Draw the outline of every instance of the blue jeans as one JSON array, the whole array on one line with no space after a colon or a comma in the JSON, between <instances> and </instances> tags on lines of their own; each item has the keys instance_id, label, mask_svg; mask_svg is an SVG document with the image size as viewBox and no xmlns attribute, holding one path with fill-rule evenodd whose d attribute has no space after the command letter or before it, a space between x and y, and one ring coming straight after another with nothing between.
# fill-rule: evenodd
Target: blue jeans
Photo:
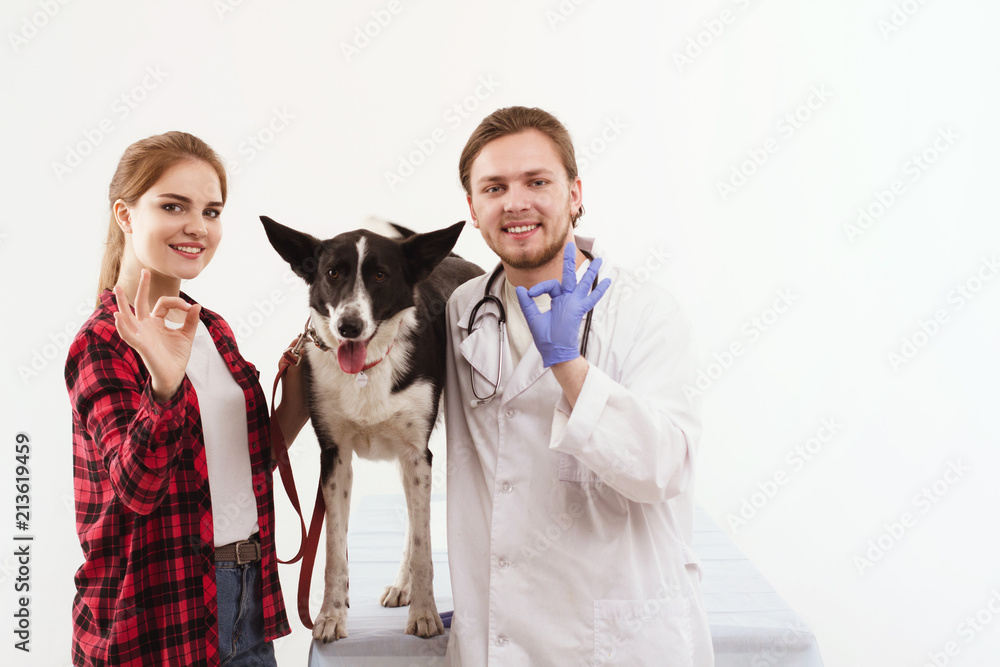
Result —
<instances>
[{"instance_id":1,"label":"blue jeans","mask_svg":"<svg viewBox=\"0 0 1000 667\"><path fill-rule=\"evenodd\" d=\"M229 561L218 561L216 567L220 660L220 664L229 667L276 667L272 642L264 641L261 575L260 561L242 565Z\"/></svg>"}]
</instances>

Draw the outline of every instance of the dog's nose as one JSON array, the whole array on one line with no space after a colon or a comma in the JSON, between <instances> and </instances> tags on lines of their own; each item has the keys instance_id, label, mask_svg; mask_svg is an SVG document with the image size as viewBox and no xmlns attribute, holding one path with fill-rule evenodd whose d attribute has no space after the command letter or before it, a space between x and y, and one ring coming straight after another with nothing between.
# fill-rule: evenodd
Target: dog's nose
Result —
<instances>
[{"instance_id":1,"label":"dog's nose","mask_svg":"<svg viewBox=\"0 0 1000 667\"><path fill-rule=\"evenodd\" d=\"M351 319L349 320L342 320L338 326L338 331L343 338L351 339L356 338L361 334L362 328L361 321Z\"/></svg>"}]
</instances>

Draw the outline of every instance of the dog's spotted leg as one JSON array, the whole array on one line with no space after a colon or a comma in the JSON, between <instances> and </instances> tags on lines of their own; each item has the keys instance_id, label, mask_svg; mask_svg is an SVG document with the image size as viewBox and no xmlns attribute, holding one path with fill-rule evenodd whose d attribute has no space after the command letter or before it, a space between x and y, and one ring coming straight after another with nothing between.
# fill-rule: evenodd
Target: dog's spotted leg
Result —
<instances>
[{"instance_id":1,"label":"dog's spotted leg","mask_svg":"<svg viewBox=\"0 0 1000 667\"><path fill-rule=\"evenodd\" d=\"M352 471L351 450L344 450L335 446L322 448L321 457L321 469L322 491L326 506L326 559L324 596L322 606L313 626L313 638L327 642L347 637L346 623L347 611L349 604L348 593L347 530L352 482Z\"/></svg>"},{"instance_id":2,"label":"dog's spotted leg","mask_svg":"<svg viewBox=\"0 0 1000 667\"><path fill-rule=\"evenodd\" d=\"M412 515L413 502L411 498L411 489L420 482L414 473L411 466L399 460L401 480L404 488L407 511L406 533L403 548L403 554L394 583L385 588L380 599L381 606L390 607L409 606L411 593L410 576L411 550L414 534L414 523Z\"/></svg>"},{"instance_id":3,"label":"dog's spotted leg","mask_svg":"<svg viewBox=\"0 0 1000 667\"><path fill-rule=\"evenodd\" d=\"M383 604L397 594L400 599L404 598L408 583L409 611L405 633L427 638L444 633L444 627L436 607L433 590L433 568L430 533L431 455L425 444L423 451L399 458L408 512L407 540L396 584L387 588L382 598Z\"/></svg>"},{"instance_id":4,"label":"dog's spotted leg","mask_svg":"<svg viewBox=\"0 0 1000 667\"><path fill-rule=\"evenodd\" d=\"M380 603L386 607L397 607L409 605L410 600L410 585L409 572L411 552L410 547L412 528L412 522L408 519L402 559L394 583L385 588L380 598Z\"/></svg>"}]
</instances>

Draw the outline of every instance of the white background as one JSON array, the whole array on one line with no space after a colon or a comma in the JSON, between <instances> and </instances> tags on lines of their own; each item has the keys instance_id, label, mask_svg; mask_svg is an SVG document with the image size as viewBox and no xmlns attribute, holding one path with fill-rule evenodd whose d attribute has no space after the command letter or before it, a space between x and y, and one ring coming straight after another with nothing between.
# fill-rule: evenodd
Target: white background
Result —
<instances>
[{"instance_id":1,"label":"white background","mask_svg":"<svg viewBox=\"0 0 1000 667\"><path fill-rule=\"evenodd\" d=\"M69 339L91 310L108 215L107 187L122 150L134 140L176 128L204 138L232 164L224 243L207 272L183 289L228 319L268 387L278 356L305 319L305 291L269 246L257 218L261 213L324 238L352 228L371 213L426 231L469 217L455 168L461 147L479 120L498 106L540 105L564 120L580 149L586 213L579 233L598 236L620 263L636 269L667 253L667 266L635 274L672 288L694 323L704 362L704 430L697 497L816 634L828 667L922 665L954 641L950 665L991 665L1000 651L1000 620L982 611L977 631L965 623L1000 593L996 522L999 282L988 262L1000 252L996 212L998 93L997 7L985 0L800 2L772 0L649 3L601 1L470 3L399 0L393 15L386 0L349 3L187 2L96 3L8 0L0 11L4 206L0 224L0 275L10 298L2 329L3 350L0 567L0 641L4 664L68 665L74 572L82 560L73 520L70 411L61 374ZM13 443L18 431L32 438L32 654L13 650ZM355 494L399 492L392 465L359 469ZM310 431L293 448L300 489L314 489L318 454ZM304 664L310 634L293 619L294 634L277 646L281 665ZM836 434L799 467L787 455L819 432L824 419L837 423ZM290 508L279 490L280 553L291 554L297 536ZM470 227L457 250L485 267L495 261ZM297 569L282 567L283 590L292 617ZM417 164L399 184L387 182L403 161ZM860 206L878 214L851 235ZM907 511L914 520L894 537L888 531ZM769 311L783 292L793 304L783 312ZM437 435L435 464L444 460L443 440ZM951 464L966 471L944 481ZM724 197L719 183L740 184ZM741 355L722 354L737 342Z\"/></svg>"}]
</instances>

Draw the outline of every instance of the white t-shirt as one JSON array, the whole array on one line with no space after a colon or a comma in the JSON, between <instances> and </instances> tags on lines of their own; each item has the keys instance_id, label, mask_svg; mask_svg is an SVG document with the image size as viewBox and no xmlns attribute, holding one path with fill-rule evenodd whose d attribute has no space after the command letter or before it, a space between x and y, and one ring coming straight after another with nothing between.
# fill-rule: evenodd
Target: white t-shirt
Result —
<instances>
[{"instance_id":1,"label":"white t-shirt","mask_svg":"<svg viewBox=\"0 0 1000 667\"><path fill-rule=\"evenodd\" d=\"M196 392L203 431L214 525L214 542L216 547L249 538L258 528L256 500L253 491L246 416L247 408L243 390L233 377L225 361L217 349L205 324L199 321L186 373ZM178 329L180 325L167 321L168 326Z\"/></svg>"}]
</instances>

